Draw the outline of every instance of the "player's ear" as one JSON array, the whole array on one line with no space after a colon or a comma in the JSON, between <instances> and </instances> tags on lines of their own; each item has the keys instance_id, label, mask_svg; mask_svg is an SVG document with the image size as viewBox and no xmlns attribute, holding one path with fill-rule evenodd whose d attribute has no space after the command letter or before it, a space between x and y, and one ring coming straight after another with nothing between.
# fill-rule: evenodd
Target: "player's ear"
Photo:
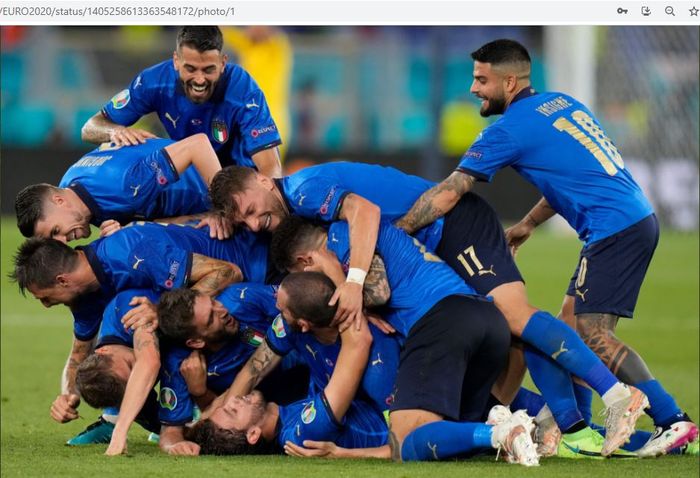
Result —
<instances>
[{"instance_id":1,"label":"player's ear","mask_svg":"<svg viewBox=\"0 0 700 478\"><path fill-rule=\"evenodd\" d=\"M274 183L271 178L263 174L257 173L256 172L255 178L256 176L256 181L265 189L271 191L274 189Z\"/></svg>"},{"instance_id":2,"label":"player's ear","mask_svg":"<svg viewBox=\"0 0 700 478\"><path fill-rule=\"evenodd\" d=\"M185 344L188 348L197 349L203 349L205 345L205 342L201 339L187 339L185 343Z\"/></svg>"},{"instance_id":3,"label":"player's ear","mask_svg":"<svg viewBox=\"0 0 700 478\"><path fill-rule=\"evenodd\" d=\"M68 274L63 273L57 275L55 281L60 287L66 287L69 285L70 281L68 275Z\"/></svg>"},{"instance_id":4,"label":"player's ear","mask_svg":"<svg viewBox=\"0 0 700 478\"><path fill-rule=\"evenodd\" d=\"M62 194L58 193L55 193L50 196L50 201L56 205L58 206L62 206L66 204L66 199Z\"/></svg>"},{"instance_id":5,"label":"player's ear","mask_svg":"<svg viewBox=\"0 0 700 478\"><path fill-rule=\"evenodd\" d=\"M254 445L257 443L261 436L261 428L258 426L251 426L246 432L246 438L249 444Z\"/></svg>"},{"instance_id":6,"label":"player's ear","mask_svg":"<svg viewBox=\"0 0 700 478\"><path fill-rule=\"evenodd\" d=\"M313 268L316 264L311 253L305 252L304 253L300 253L296 255L295 259L296 265L296 270L307 270L304 268Z\"/></svg>"},{"instance_id":7,"label":"player's ear","mask_svg":"<svg viewBox=\"0 0 700 478\"><path fill-rule=\"evenodd\" d=\"M310 331L312 327L310 322L305 319L301 318L297 320L297 322L302 333L306 333Z\"/></svg>"},{"instance_id":8,"label":"player's ear","mask_svg":"<svg viewBox=\"0 0 700 478\"><path fill-rule=\"evenodd\" d=\"M223 73L226 67L226 64L228 60L228 55L225 53L224 52L221 56L222 64L222 68L221 72Z\"/></svg>"},{"instance_id":9,"label":"player's ear","mask_svg":"<svg viewBox=\"0 0 700 478\"><path fill-rule=\"evenodd\" d=\"M177 50L176 49L173 53L173 64L175 69L178 70L179 68L179 59Z\"/></svg>"}]
</instances>

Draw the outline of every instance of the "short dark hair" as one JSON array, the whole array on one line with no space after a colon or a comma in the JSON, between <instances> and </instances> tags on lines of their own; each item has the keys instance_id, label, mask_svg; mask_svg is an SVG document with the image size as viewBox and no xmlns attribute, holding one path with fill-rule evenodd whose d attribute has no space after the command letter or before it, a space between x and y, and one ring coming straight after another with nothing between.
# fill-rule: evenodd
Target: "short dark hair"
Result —
<instances>
[{"instance_id":1,"label":"short dark hair","mask_svg":"<svg viewBox=\"0 0 700 478\"><path fill-rule=\"evenodd\" d=\"M255 176L256 172L251 168L239 166L229 166L217 172L212 180L209 188L209 192L213 208L233 218L239 215L238 207L236 203L233 199L233 195L241 193L250 187L250 182Z\"/></svg>"},{"instance_id":2,"label":"short dark hair","mask_svg":"<svg viewBox=\"0 0 700 478\"><path fill-rule=\"evenodd\" d=\"M42 288L46 288L55 284L57 275L75 270L78 260L78 253L68 245L55 239L43 238L30 238L21 245L14 257L14 270L9 274L9 278L18 284L20 291L24 296L26 287L33 285Z\"/></svg>"},{"instance_id":3,"label":"short dark hair","mask_svg":"<svg viewBox=\"0 0 700 478\"><path fill-rule=\"evenodd\" d=\"M216 26L183 26L178 30L176 44L177 49L186 46L192 48L201 53L211 50L217 50L222 53L223 47L223 38L221 30Z\"/></svg>"},{"instance_id":4,"label":"short dark hair","mask_svg":"<svg viewBox=\"0 0 700 478\"><path fill-rule=\"evenodd\" d=\"M314 243L320 234L324 232L323 228L310 222L305 219L298 216L288 216L282 220L272 235L270 247L270 257L273 264L281 271L285 271L294 265L295 261L294 257L297 253L309 250L314 247Z\"/></svg>"},{"instance_id":5,"label":"short dark hair","mask_svg":"<svg viewBox=\"0 0 700 478\"><path fill-rule=\"evenodd\" d=\"M246 431L231 430L220 428L209 419L205 419L198 422L191 427L185 427L184 435L185 439L197 443L200 447L200 454L205 455L253 455L270 454L276 451L275 443L267 442L262 437L253 445L247 442Z\"/></svg>"},{"instance_id":6,"label":"short dark hair","mask_svg":"<svg viewBox=\"0 0 700 478\"><path fill-rule=\"evenodd\" d=\"M521 44L516 41L508 39L498 39L482 46L471 54L471 59L484 63L488 63L495 65L510 63L525 63L530 64L531 60L530 56L526 48Z\"/></svg>"},{"instance_id":7,"label":"short dark hair","mask_svg":"<svg viewBox=\"0 0 700 478\"><path fill-rule=\"evenodd\" d=\"M196 332L196 328L194 324L194 305L196 297L200 295L198 291L187 288L179 288L173 290L164 292L160 297L157 307L157 311L159 323L159 328L164 335L169 339L183 346L186 341L194 336Z\"/></svg>"},{"instance_id":8,"label":"short dark hair","mask_svg":"<svg viewBox=\"0 0 700 478\"><path fill-rule=\"evenodd\" d=\"M84 401L94 408L118 407L122 402L126 386L126 382L121 378L112 372L113 360L111 354L103 354L93 353L84 360L77 368L75 385L79 394Z\"/></svg>"},{"instance_id":9,"label":"short dark hair","mask_svg":"<svg viewBox=\"0 0 700 478\"><path fill-rule=\"evenodd\" d=\"M337 303L332 306L328 304L336 289L335 285L331 279L322 272L298 272L289 274L281 283L280 288L284 288L289 298L288 307L294 318L302 318L320 327L325 327L329 326L337 311Z\"/></svg>"},{"instance_id":10,"label":"short dark hair","mask_svg":"<svg viewBox=\"0 0 700 478\"><path fill-rule=\"evenodd\" d=\"M45 183L41 183L28 186L22 189L17 195L15 199L15 209L17 220L17 225L22 235L28 238L34 235L37 222L44 217L44 202L47 196L51 193L60 191L60 189L52 185Z\"/></svg>"}]
</instances>

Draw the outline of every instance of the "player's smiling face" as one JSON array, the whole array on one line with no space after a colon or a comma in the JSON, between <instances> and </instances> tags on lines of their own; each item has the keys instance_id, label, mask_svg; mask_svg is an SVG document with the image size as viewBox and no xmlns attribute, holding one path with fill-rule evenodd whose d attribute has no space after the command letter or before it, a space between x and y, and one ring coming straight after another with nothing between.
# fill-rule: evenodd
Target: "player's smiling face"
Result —
<instances>
[{"instance_id":1,"label":"player's smiling face","mask_svg":"<svg viewBox=\"0 0 700 478\"><path fill-rule=\"evenodd\" d=\"M213 413L210 418L215 425L226 430L245 431L261 422L264 416L266 404L262 395L259 391L255 390L252 393L242 397L238 396L231 399L226 402Z\"/></svg>"},{"instance_id":2,"label":"player's smiling face","mask_svg":"<svg viewBox=\"0 0 700 478\"><path fill-rule=\"evenodd\" d=\"M208 50L204 52L200 52L195 49L184 45L174 53L173 57L175 69L177 70L184 90L187 97L194 103L202 103L208 101L211 97L218 81L223 73L227 57L217 50Z\"/></svg>"},{"instance_id":3,"label":"player's smiling face","mask_svg":"<svg viewBox=\"0 0 700 478\"><path fill-rule=\"evenodd\" d=\"M216 345L221 343L236 335L239 329L239 325L237 321L220 302L204 295L199 295L195 298L194 307L194 323L197 337L202 345ZM187 344L194 346L194 344Z\"/></svg>"},{"instance_id":4,"label":"player's smiling face","mask_svg":"<svg viewBox=\"0 0 700 478\"><path fill-rule=\"evenodd\" d=\"M237 206L238 212L233 219L235 224L244 226L253 232L273 232L287 215L287 213L281 198L275 191L274 183L268 178L258 174L255 179L250 180L249 187L232 197Z\"/></svg>"},{"instance_id":5,"label":"player's smiling face","mask_svg":"<svg viewBox=\"0 0 700 478\"><path fill-rule=\"evenodd\" d=\"M35 236L46 238L52 238L65 243L75 240L89 237L90 233L90 227L89 220L85 215L81 213L67 201L60 201L57 203L49 200L45 202L43 213L43 217L36 223L34 232Z\"/></svg>"},{"instance_id":6,"label":"player's smiling face","mask_svg":"<svg viewBox=\"0 0 700 478\"><path fill-rule=\"evenodd\" d=\"M491 64L475 61L474 64L473 76L474 80L469 91L482 101L480 111L481 116L486 117L501 114L506 110L506 99L504 85L504 78L500 73L493 69Z\"/></svg>"}]
</instances>

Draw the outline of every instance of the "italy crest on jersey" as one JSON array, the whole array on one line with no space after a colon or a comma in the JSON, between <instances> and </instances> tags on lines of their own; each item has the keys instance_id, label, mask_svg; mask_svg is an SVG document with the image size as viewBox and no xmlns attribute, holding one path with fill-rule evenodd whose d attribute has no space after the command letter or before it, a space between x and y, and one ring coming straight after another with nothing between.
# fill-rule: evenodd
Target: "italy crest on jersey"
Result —
<instances>
[{"instance_id":1,"label":"italy crest on jersey","mask_svg":"<svg viewBox=\"0 0 700 478\"><path fill-rule=\"evenodd\" d=\"M227 126L225 122L220 119L214 119L212 122L212 129L211 134L213 139L219 143L223 144L228 140L229 134Z\"/></svg>"},{"instance_id":2,"label":"italy crest on jersey","mask_svg":"<svg viewBox=\"0 0 700 478\"><path fill-rule=\"evenodd\" d=\"M161 407L165 408L172 411L177 405L177 397L175 391L171 388L165 387L160 390L160 395L159 400Z\"/></svg>"},{"instance_id":3,"label":"italy crest on jersey","mask_svg":"<svg viewBox=\"0 0 700 478\"><path fill-rule=\"evenodd\" d=\"M261 332L251 328L247 328L242 335L244 342L254 347L257 347L261 345L264 339L264 335Z\"/></svg>"},{"instance_id":4,"label":"italy crest on jersey","mask_svg":"<svg viewBox=\"0 0 700 478\"><path fill-rule=\"evenodd\" d=\"M115 95L111 100L112 105L116 109L120 109L126 106L130 100L130 94L129 89L124 89Z\"/></svg>"},{"instance_id":5,"label":"italy crest on jersey","mask_svg":"<svg viewBox=\"0 0 700 478\"><path fill-rule=\"evenodd\" d=\"M305 405L302 411L301 415L301 419L304 424L308 424L314 421L316 414L316 410L313 401Z\"/></svg>"}]
</instances>

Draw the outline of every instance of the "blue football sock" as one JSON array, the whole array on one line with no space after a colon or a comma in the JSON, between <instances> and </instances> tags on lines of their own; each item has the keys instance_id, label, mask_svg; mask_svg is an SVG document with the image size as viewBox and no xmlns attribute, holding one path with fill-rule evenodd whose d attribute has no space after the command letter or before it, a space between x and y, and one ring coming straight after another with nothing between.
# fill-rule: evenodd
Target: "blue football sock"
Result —
<instances>
[{"instance_id":1,"label":"blue football sock","mask_svg":"<svg viewBox=\"0 0 700 478\"><path fill-rule=\"evenodd\" d=\"M646 410L647 414L652 417L655 425L663 427L667 426L677 421L684 420L684 415L671 395L669 395L657 380L653 379L648 381L637 383L632 385L647 395L650 403L650 408Z\"/></svg>"},{"instance_id":2,"label":"blue football sock","mask_svg":"<svg viewBox=\"0 0 700 478\"><path fill-rule=\"evenodd\" d=\"M102 410L103 415L110 415L115 416L119 415L119 408L117 407L107 407Z\"/></svg>"},{"instance_id":3,"label":"blue football sock","mask_svg":"<svg viewBox=\"0 0 700 478\"><path fill-rule=\"evenodd\" d=\"M520 388L510 405L511 411L526 410L527 414L532 417L536 416L545 405L546 403L542 396L523 387Z\"/></svg>"},{"instance_id":4,"label":"blue football sock","mask_svg":"<svg viewBox=\"0 0 700 478\"><path fill-rule=\"evenodd\" d=\"M420 426L407 435L402 445L401 456L403 461L420 461L439 460L481 449L492 447L491 442L492 426L481 423L438 421Z\"/></svg>"},{"instance_id":5,"label":"blue football sock","mask_svg":"<svg viewBox=\"0 0 700 478\"><path fill-rule=\"evenodd\" d=\"M548 313L543 311L538 311L531 316L521 336L524 340L554 360L562 367L570 373L579 377L588 384L601 396L617 383L617 379L583 341L574 330L563 322L558 320Z\"/></svg>"},{"instance_id":6,"label":"blue football sock","mask_svg":"<svg viewBox=\"0 0 700 478\"><path fill-rule=\"evenodd\" d=\"M586 423L589 425L592 423L592 402L593 394L591 389L575 381L573 382L574 392L578 409Z\"/></svg>"},{"instance_id":7,"label":"blue football sock","mask_svg":"<svg viewBox=\"0 0 700 478\"><path fill-rule=\"evenodd\" d=\"M525 360L532 379L542 394L542 396L549 407L560 429L564 433L576 423L584 419L579 412L573 390L571 375L551 359L527 344L525 350Z\"/></svg>"},{"instance_id":8,"label":"blue football sock","mask_svg":"<svg viewBox=\"0 0 700 478\"><path fill-rule=\"evenodd\" d=\"M648 441L651 437L653 433L646 431L636 430L630 437L629 441L621 446L621 449L628 451L636 451L643 447ZM591 429L598 431L601 435L605 436L606 432L605 428L599 425L594 423L590 424Z\"/></svg>"}]
</instances>

